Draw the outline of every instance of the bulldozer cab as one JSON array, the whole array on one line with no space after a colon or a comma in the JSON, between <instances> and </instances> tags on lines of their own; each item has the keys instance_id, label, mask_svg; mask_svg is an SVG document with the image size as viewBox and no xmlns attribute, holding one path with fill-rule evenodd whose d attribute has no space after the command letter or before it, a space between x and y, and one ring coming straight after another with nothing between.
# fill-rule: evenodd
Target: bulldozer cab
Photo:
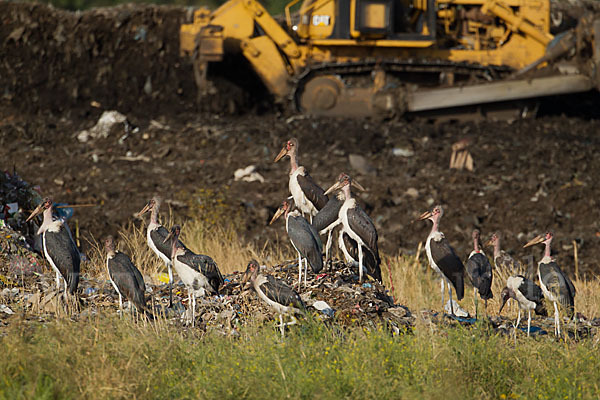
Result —
<instances>
[{"instance_id":1,"label":"bulldozer cab","mask_svg":"<svg viewBox=\"0 0 600 400\"><path fill-rule=\"evenodd\" d=\"M434 0L305 0L300 7L298 24L293 24L290 17L287 22L302 40L322 40L345 41L383 40L398 41L432 41L435 35L435 27L436 17ZM300 1L294 0L286 6L286 15L289 17L289 9Z\"/></svg>"}]
</instances>

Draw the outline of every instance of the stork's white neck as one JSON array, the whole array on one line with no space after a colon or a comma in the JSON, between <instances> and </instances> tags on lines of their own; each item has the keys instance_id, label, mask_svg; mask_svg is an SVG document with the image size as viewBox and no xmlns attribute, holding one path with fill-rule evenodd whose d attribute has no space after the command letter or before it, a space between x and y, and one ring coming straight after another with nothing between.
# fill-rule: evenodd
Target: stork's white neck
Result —
<instances>
[{"instance_id":1,"label":"stork's white neck","mask_svg":"<svg viewBox=\"0 0 600 400\"><path fill-rule=\"evenodd\" d=\"M43 221L42 225L41 225L36 233L41 234L46 231L53 232L58 232L63 225L62 221L58 220L54 221L52 217L52 207L48 207L50 208L45 209L43 213Z\"/></svg>"},{"instance_id":2,"label":"stork's white neck","mask_svg":"<svg viewBox=\"0 0 600 400\"><path fill-rule=\"evenodd\" d=\"M290 174L294 173L298 168L298 160L297 156L296 151L294 151L289 154L290 158L290 165L291 169Z\"/></svg>"}]
</instances>

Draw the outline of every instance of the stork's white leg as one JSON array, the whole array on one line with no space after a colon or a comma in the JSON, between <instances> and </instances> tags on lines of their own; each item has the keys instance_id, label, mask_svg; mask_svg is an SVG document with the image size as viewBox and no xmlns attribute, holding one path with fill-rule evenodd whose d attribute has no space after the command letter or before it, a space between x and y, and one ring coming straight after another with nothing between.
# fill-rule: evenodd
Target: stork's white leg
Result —
<instances>
[{"instance_id":1,"label":"stork's white leg","mask_svg":"<svg viewBox=\"0 0 600 400\"><path fill-rule=\"evenodd\" d=\"M518 316L515 326L515 333L517 328L518 329L521 317L521 311L520 306L518 312Z\"/></svg>"},{"instance_id":2,"label":"stork's white leg","mask_svg":"<svg viewBox=\"0 0 600 400\"><path fill-rule=\"evenodd\" d=\"M291 316L290 314L291 321L285 324L285 325L290 326L288 325L293 325L297 324L297 320L293 314Z\"/></svg>"},{"instance_id":3,"label":"stork's white leg","mask_svg":"<svg viewBox=\"0 0 600 400\"><path fill-rule=\"evenodd\" d=\"M450 306L451 311L451 315L455 315L453 308L452 295L452 287L450 283L448 283L448 287L449 297L451 308Z\"/></svg>"},{"instance_id":4,"label":"stork's white leg","mask_svg":"<svg viewBox=\"0 0 600 400\"><path fill-rule=\"evenodd\" d=\"M56 283L57 291L60 291L60 283L61 277L58 271L55 272L56 276Z\"/></svg>"},{"instance_id":5,"label":"stork's white leg","mask_svg":"<svg viewBox=\"0 0 600 400\"><path fill-rule=\"evenodd\" d=\"M283 318L282 314L279 314L280 325L280 328L282 339L284 338L285 334L284 335L285 330L285 326L283 322Z\"/></svg>"},{"instance_id":6,"label":"stork's white leg","mask_svg":"<svg viewBox=\"0 0 600 400\"><path fill-rule=\"evenodd\" d=\"M559 336L559 338L561 334L560 330L560 326L559 311L556 302L553 302L555 311L555 336Z\"/></svg>"},{"instance_id":7,"label":"stork's white leg","mask_svg":"<svg viewBox=\"0 0 600 400\"><path fill-rule=\"evenodd\" d=\"M298 288L300 288L302 277L302 258L300 253L298 251L298 257L299 275Z\"/></svg>"},{"instance_id":8,"label":"stork's white leg","mask_svg":"<svg viewBox=\"0 0 600 400\"><path fill-rule=\"evenodd\" d=\"M195 292L192 292L192 327L196 326L195 325L195 317L196 299Z\"/></svg>"},{"instance_id":9,"label":"stork's white leg","mask_svg":"<svg viewBox=\"0 0 600 400\"><path fill-rule=\"evenodd\" d=\"M328 237L326 247L326 256L325 260L328 261L329 259L329 254L331 246L332 242L331 244L332 233L333 229L329 229L331 230L328 230Z\"/></svg>"},{"instance_id":10,"label":"stork's white leg","mask_svg":"<svg viewBox=\"0 0 600 400\"><path fill-rule=\"evenodd\" d=\"M119 291L118 295L119 293L119 308L121 311L122 313L123 309L123 305L122 296Z\"/></svg>"},{"instance_id":11,"label":"stork's white leg","mask_svg":"<svg viewBox=\"0 0 600 400\"><path fill-rule=\"evenodd\" d=\"M444 314L445 310L445 301L444 297L445 289L445 282L443 278L441 280L441 291L442 307L442 311Z\"/></svg>"},{"instance_id":12,"label":"stork's white leg","mask_svg":"<svg viewBox=\"0 0 600 400\"><path fill-rule=\"evenodd\" d=\"M359 242L358 246L359 268L359 282L362 282L363 272L363 255L362 246Z\"/></svg>"},{"instance_id":13,"label":"stork's white leg","mask_svg":"<svg viewBox=\"0 0 600 400\"><path fill-rule=\"evenodd\" d=\"M307 258L304 258L304 286L306 289L307 285L307 274L308 262Z\"/></svg>"},{"instance_id":14,"label":"stork's white leg","mask_svg":"<svg viewBox=\"0 0 600 400\"><path fill-rule=\"evenodd\" d=\"M529 338L530 334L531 318L531 311L529 308L528 313L528 322L527 335Z\"/></svg>"}]
</instances>

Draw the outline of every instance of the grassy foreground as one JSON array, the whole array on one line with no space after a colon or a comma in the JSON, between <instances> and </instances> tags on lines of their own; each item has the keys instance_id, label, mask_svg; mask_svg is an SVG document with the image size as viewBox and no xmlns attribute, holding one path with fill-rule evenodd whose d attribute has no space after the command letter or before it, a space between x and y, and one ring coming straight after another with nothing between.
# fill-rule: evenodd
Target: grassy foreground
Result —
<instances>
[{"instance_id":1,"label":"grassy foreground","mask_svg":"<svg viewBox=\"0 0 600 400\"><path fill-rule=\"evenodd\" d=\"M595 398L599 395L600 365L598 345L588 341L574 345L523 339L517 341L484 332L485 327L449 328L433 334L424 329L394 337L385 331L371 332L355 330L341 334L318 322L306 323L292 330L283 342L271 325L246 329L235 339L213 334L202 337L193 337L169 327L158 329L124 320L103 317L82 323L58 321L45 325L13 325L0 341L0 397L5 399L56 398L132 398L145 399L186 398L429 398L541 398L546 399Z\"/></svg>"}]
</instances>

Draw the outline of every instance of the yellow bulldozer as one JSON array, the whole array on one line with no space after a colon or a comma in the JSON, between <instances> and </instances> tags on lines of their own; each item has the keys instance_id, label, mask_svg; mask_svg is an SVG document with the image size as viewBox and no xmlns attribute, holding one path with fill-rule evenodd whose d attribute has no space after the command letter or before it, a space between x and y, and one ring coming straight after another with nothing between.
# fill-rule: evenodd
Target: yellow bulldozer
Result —
<instances>
[{"instance_id":1,"label":"yellow bulldozer","mask_svg":"<svg viewBox=\"0 0 600 400\"><path fill-rule=\"evenodd\" d=\"M600 18L591 13L584 15L575 27L555 35L551 34L550 0L302 0L292 0L285 8L285 15L276 19L256 0L229 0L213 12L205 8L195 10L192 23L182 25L180 31L180 47L182 55L193 58L196 81L200 95L208 93L212 83L208 72L210 64L222 62L229 55L243 55L276 102L290 104L300 112L314 115L386 117L408 113L442 112L447 110L498 104L515 104L520 101L548 96L589 91L600 86Z\"/></svg>"}]
</instances>

